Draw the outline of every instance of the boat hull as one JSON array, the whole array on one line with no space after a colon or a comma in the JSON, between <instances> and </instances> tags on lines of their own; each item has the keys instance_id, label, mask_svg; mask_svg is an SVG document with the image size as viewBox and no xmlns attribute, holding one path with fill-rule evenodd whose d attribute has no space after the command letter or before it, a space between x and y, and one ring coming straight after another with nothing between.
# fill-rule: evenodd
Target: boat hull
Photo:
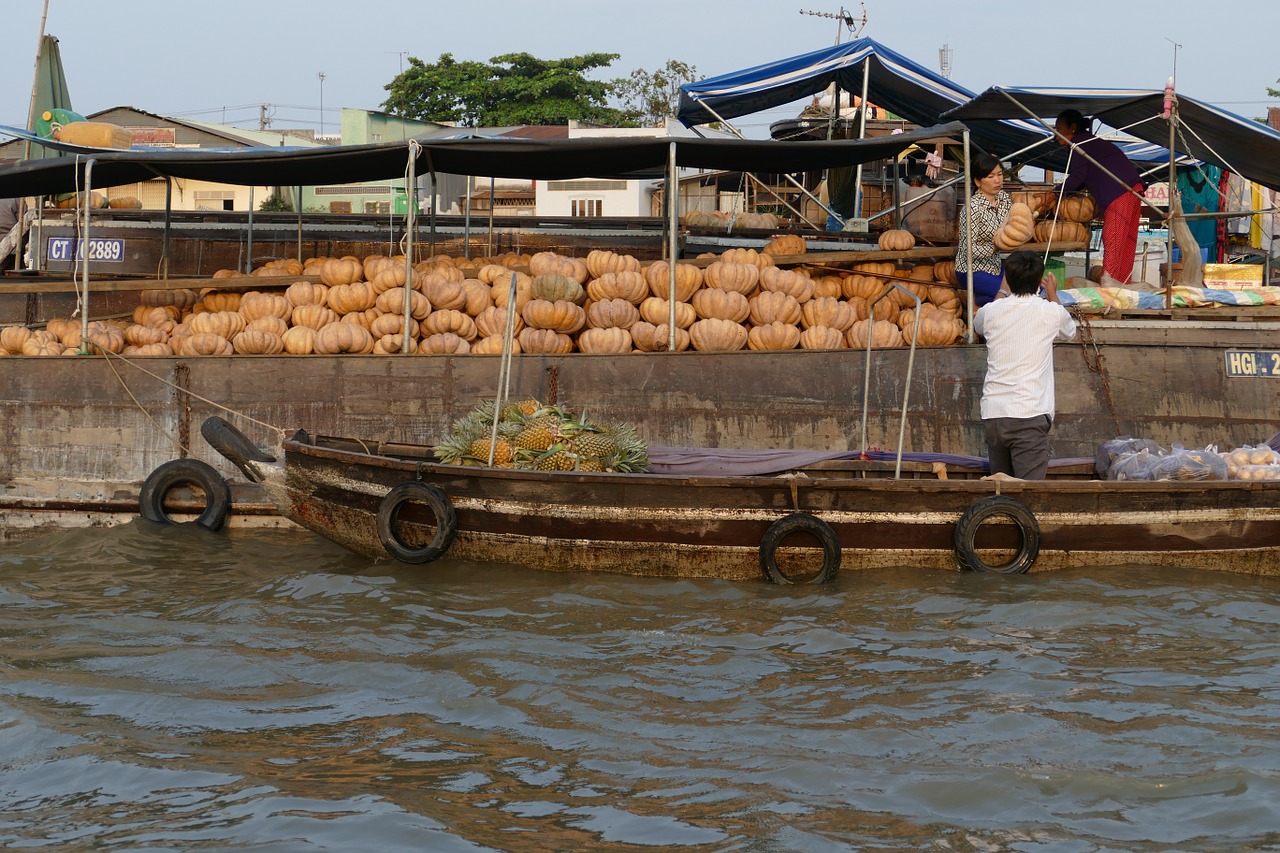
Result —
<instances>
[{"instance_id":1,"label":"boat hull","mask_svg":"<svg viewBox=\"0 0 1280 853\"><path fill-rule=\"evenodd\" d=\"M902 566L955 570L953 536L962 514L980 500L1000 493L1025 505L1038 521L1040 548L1033 571L1133 564L1212 569L1267 575L1280 574L1280 484L1221 482L1123 483L1090 481L999 482L986 480L896 480L820 471L811 476L749 477L699 477L538 472L449 466L361 451L359 441L295 439L285 442L285 463L268 485L287 517L345 547L374 558L389 558L376 529L379 507L390 488L405 482L422 482L443 490L456 512L459 532L447 555L468 560L514 563L550 571L592 571L651 576L764 579L759 550L771 525L797 511L827 522L841 543L841 571ZM985 549L1015 550L1019 541L1013 524L984 524L978 544ZM814 542L796 537L787 547L812 551Z\"/></svg>"}]
</instances>

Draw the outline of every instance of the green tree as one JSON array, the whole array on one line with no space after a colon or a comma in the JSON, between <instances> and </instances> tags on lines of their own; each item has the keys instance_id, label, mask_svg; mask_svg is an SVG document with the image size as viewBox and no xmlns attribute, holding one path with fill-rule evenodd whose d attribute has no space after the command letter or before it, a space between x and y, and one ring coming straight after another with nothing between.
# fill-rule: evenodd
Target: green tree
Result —
<instances>
[{"instance_id":1,"label":"green tree","mask_svg":"<svg viewBox=\"0 0 1280 853\"><path fill-rule=\"evenodd\" d=\"M293 204L276 191L264 199L259 206L259 210L265 212L293 212Z\"/></svg>"},{"instance_id":2,"label":"green tree","mask_svg":"<svg viewBox=\"0 0 1280 853\"><path fill-rule=\"evenodd\" d=\"M613 83L613 89L627 123L647 127L663 126L666 117L675 115L678 108L682 84L700 79L695 66L671 58L663 67L651 72L644 69L635 69L628 78L618 78Z\"/></svg>"},{"instance_id":3,"label":"green tree","mask_svg":"<svg viewBox=\"0 0 1280 853\"><path fill-rule=\"evenodd\" d=\"M1267 91L1269 96L1274 97L1280 97L1280 90L1268 87ZM1275 82L1280 83L1280 78Z\"/></svg>"},{"instance_id":4,"label":"green tree","mask_svg":"<svg viewBox=\"0 0 1280 853\"><path fill-rule=\"evenodd\" d=\"M611 82L588 79L587 72L606 67L618 58L619 54L593 53L556 60L544 60L522 52L493 57L490 62L456 61L450 53L444 53L436 63L428 64L409 56L409 66L384 87L390 93L383 105L390 113L420 120L457 123L466 126L539 125L566 124L570 119L593 124L618 124L624 117L620 111L607 105L613 89Z\"/></svg>"}]
</instances>

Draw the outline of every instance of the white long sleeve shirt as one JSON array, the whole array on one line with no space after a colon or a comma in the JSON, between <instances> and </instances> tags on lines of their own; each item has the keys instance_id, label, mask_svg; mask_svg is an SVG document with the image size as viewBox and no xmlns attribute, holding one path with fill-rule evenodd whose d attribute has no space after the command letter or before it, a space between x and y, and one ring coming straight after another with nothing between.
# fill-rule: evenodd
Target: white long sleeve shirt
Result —
<instances>
[{"instance_id":1,"label":"white long sleeve shirt","mask_svg":"<svg viewBox=\"0 0 1280 853\"><path fill-rule=\"evenodd\" d=\"M1055 393L1053 371L1053 342L1073 339L1076 333L1075 322L1064 307L1035 295L1017 295L992 301L977 311L974 318L973 329L987 341L987 368L980 405L982 419L1005 418L1028 418L1046 414L1053 418L1055 411Z\"/></svg>"}]
</instances>

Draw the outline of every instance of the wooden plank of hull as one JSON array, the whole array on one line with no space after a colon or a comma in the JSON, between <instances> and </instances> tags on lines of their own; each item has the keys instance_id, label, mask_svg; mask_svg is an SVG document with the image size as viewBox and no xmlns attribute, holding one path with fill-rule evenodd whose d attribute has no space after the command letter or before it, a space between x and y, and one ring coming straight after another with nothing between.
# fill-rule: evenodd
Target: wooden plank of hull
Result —
<instances>
[{"instance_id":1,"label":"wooden plank of hull","mask_svg":"<svg viewBox=\"0 0 1280 853\"><path fill-rule=\"evenodd\" d=\"M417 479L441 487L453 502L461 530L450 556L515 563L551 570L743 579L759 577L758 546L770 524L799 508L831 523L844 548L843 570L900 565L953 569L952 532L964 508L997 490L995 482L812 479L792 495L791 480L775 478L700 478L519 472L432 465L289 445L287 500L289 517L353 550L374 557L386 557L377 537L375 519L382 496L395 484ZM1006 485L1036 513L1043 534L1037 570L1139 562L1272 574L1280 567L1280 485L1070 482ZM991 523L982 527L979 547L1008 549L1017 546L1012 525Z\"/></svg>"}]
</instances>

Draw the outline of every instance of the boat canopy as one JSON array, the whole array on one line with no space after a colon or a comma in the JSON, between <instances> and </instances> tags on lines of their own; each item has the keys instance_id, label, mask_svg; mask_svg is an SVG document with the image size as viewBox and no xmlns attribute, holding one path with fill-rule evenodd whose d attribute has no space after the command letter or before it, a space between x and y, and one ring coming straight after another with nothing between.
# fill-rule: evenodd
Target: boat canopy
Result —
<instances>
[{"instance_id":1,"label":"boat canopy","mask_svg":"<svg viewBox=\"0 0 1280 853\"><path fill-rule=\"evenodd\" d=\"M975 93L867 37L849 42L683 85L677 118L688 126L726 120L780 106L816 94L835 84L843 91L860 95L866 73L868 100L913 123L927 127L937 123L940 114L972 99ZM993 154L1012 152L1047 138L1050 134L1036 123L1024 120L1010 120L984 123L971 129L974 143Z\"/></svg>"},{"instance_id":2,"label":"boat canopy","mask_svg":"<svg viewBox=\"0 0 1280 853\"><path fill-rule=\"evenodd\" d=\"M1169 145L1170 123L1163 117L1165 90L1141 90L991 87L967 103L942 113L944 118L962 121L971 128L1017 116L1051 119L1064 110L1073 109L1156 145ZM1180 94L1176 96L1175 150L1272 188L1280 190L1280 131L1195 99Z\"/></svg>"},{"instance_id":3,"label":"boat canopy","mask_svg":"<svg viewBox=\"0 0 1280 853\"><path fill-rule=\"evenodd\" d=\"M68 145L37 138L23 130L0 127L0 133L32 139L78 156L45 161L25 161L0 168L0 197L62 194L84 189L86 161L93 159L92 188L99 188L143 182L157 178L184 178L239 185L266 186L305 186L352 183L405 175L411 151L418 175L430 172L477 176L550 180L586 177L607 178L661 178L673 147L680 167L779 173L807 171L890 158L915 144L958 140L965 127L956 122L873 139L824 141L801 144L761 140L684 138L498 139L487 138L419 139L378 144L305 148L255 147L235 149L134 149L121 151Z\"/></svg>"}]
</instances>

